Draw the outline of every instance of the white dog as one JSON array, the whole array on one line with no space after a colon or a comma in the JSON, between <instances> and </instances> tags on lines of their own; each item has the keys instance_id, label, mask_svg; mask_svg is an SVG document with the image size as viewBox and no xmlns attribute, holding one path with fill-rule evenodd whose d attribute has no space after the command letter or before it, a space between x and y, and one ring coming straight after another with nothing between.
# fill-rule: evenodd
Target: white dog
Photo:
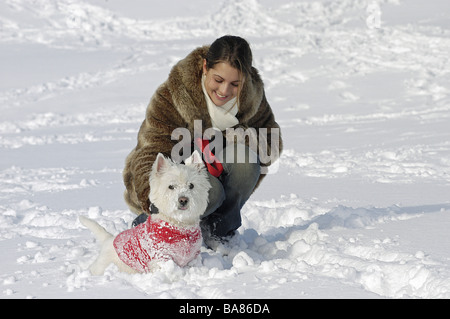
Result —
<instances>
[{"instance_id":1,"label":"white dog","mask_svg":"<svg viewBox=\"0 0 450 319\"><path fill-rule=\"evenodd\" d=\"M102 275L106 267L112 263L116 264L120 271L131 273L153 271L158 262L171 259L182 267L189 263L199 254L202 241L201 231L199 225L200 216L204 213L208 204L208 192L211 187L207 176L207 172L199 153L196 151L185 161L186 165L174 163L159 153L154 163L150 176L150 200L159 210L158 214L150 215L147 221L114 237L96 222L83 216L79 217L81 223L91 230L101 244L101 249L98 257L89 269L93 275Z\"/></svg>"}]
</instances>

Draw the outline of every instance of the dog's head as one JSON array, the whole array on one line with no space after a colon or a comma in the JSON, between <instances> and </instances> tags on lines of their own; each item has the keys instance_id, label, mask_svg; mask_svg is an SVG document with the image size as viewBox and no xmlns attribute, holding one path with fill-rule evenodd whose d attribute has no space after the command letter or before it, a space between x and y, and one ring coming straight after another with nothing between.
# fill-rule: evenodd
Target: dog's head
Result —
<instances>
[{"instance_id":1,"label":"dog's head","mask_svg":"<svg viewBox=\"0 0 450 319\"><path fill-rule=\"evenodd\" d=\"M208 192L211 187L207 175L207 171L199 153L196 150L189 159L185 160L185 165L181 164L177 164L166 158L160 153L154 162L150 176L150 201L155 204L158 209L161 216L185 225L193 225L198 223L200 217L206 209L208 204Z\"/></svg>"}]
</instances>

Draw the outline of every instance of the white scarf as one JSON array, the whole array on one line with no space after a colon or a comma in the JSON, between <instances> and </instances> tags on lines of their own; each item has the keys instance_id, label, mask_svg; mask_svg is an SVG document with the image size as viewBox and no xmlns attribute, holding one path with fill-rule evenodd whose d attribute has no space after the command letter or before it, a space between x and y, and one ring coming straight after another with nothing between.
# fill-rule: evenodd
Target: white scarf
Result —
<instances>
[{"instance_id":1,"label":"white scarf","mask_svg":"<svg viewBox=\"0 0 450 319\"><path fill-rule=\"evenodd\" d=\"M206 75L204 74L201 82L203 91L206 99L208 110L211 120L213 127L223 131L240 123L236 116L238 109L238 104L236 101L236 97L232 99L222 106L216 106L209 96L206 90L204 83L206 79Z\"/></svg>"}]
</instances>

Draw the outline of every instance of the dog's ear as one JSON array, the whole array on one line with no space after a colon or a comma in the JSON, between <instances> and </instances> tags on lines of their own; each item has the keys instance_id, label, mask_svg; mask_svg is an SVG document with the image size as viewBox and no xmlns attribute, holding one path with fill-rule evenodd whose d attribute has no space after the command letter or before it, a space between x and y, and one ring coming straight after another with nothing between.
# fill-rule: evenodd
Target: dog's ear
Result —
<instances>
[{"instance_id":1,"label":"dog's ear","mask_svg":"<svg viewBox=\"0 0 450 319\"><path fill-rule=\"evenodd\" d=\"M185 164L188 165L194 165L199 169L203 168L204 167L204 163L200 154L197 150L195 150L190 157L185 160Z\"/></svg>"},{"instance_id":2,"label":"dog's ear","mask_svg":"<svg viewBox=\"0 0 450 319\"><path fill-rule=\"evenodd\" d=\"M164 157L162 153L158 153L157 157L153 165L153 169L155 169L156 173L162 172L160 171L167 165L167 161L165 157Z\"/></svg>"}]
</instances>

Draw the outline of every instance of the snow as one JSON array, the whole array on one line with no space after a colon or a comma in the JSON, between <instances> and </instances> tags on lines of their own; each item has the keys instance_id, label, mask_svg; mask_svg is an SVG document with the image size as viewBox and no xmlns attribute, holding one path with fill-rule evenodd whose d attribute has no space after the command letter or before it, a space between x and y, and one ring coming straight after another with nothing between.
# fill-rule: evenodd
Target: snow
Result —
<instances>
[{"instance_id":1,"label":"snow","mask_svg":"<svg viewBox=\"0 0 450 319\"><path fill-rule=\"evenodd\" d=\"M213 2L204 0L182 1L48 0L9 0L0 2L0 238L0 298L450 298L450 132L448 128L450 117L450 5L448 1L393 0L293 1L242 0ZM282 130L286 147L275 173L270 174L242 209L243 224L227 255L202 248L200 256L184 269L168 260L156 273L128 275L111 265L103 276L91 276L86 269L99 252L93 235L77 221L80 214L96 220L113 234L128 229L135 216L128 210L122 197L124 188L121 175L126 156L135 145L137 132L152 94L166 78L172 65L196 48L230 32L248 38L254 52L254 63L264 79L267 96Z\"/></svg>"}]
</instances>

